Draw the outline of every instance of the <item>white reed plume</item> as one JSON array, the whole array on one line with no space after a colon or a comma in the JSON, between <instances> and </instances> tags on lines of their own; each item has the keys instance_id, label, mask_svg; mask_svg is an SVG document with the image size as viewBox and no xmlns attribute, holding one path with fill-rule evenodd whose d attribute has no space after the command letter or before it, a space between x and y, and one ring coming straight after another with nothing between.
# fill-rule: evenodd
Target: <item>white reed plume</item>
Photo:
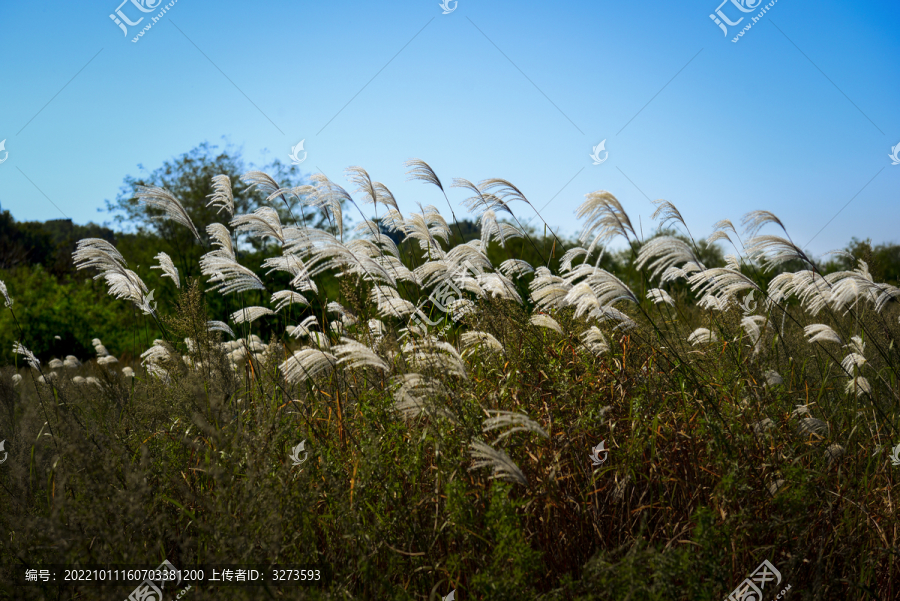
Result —
<instances>
[{"instance_id":1,"label":"white reed plume","mask_svg":"<svg viewBox=\"0 0 900 601\"><path fill-rule=\"evenodd\" d=\"M252 306L250 307L246 307L235 312L231 316L231 321L238 324L241 323L251 323L262 316L273 315L276 313L268 308L256 306Z\"/></svg>"},{"instance_id":2,"label":"white reed plume","mask_svg":"<svg viewBox=\"0 0 900 601\"><path fill-rule=\"evenodd\" d=\"M425 377L417 373L409 373L391 378L391 386L396 387L393 392L394 403L392 408L406 419L412 419L423 413L434 416L442 416L454 421L453 415L444 407L437 404L437 399L450 394L449 390L439 381Z\"/></svg>"},{"instance_id":3,"label":"white reed plume","mask_svg":"<svg viewBox=\"0 0 900 601\"><path fill-rule=\"evenodd\" d=\"M752 257L761 257L765 264L766 270L771 269L783 263L794 260L804 261L808 265L813 265L812 260L798 247L790 241L781 237L772 235L761 235L748 239L746 253Z\"/></svg>"},{"instance_id":4,"label":"white reed plume","mask_svg":"<svg viewBox=\"0 0 900 601\"><path fill-rule=\"evenodd\" d=\"M665 303L674 306L674 301L668 293L662 289L656 288L648 291L647 298L651 300L654 304Z\"/></svg>"},{"instance_id":5,"label":"white reed plume","mask_svg":"<svg viewBox=\"0 0 900 601\"><path fill-rule=\"evenodd\" d=\"M163 188L156 187L136 186L136 196L137 200L149 206L160 210L164 212L165 216L189 228L198 240L202 240L189 215L181 202L168 191Z\"/></svg>"},{"instance_id":6,"label":"white reed plume","mask_svg":"<svg viewBox=\"0 0 900 601\"><path fill-rule=\"evenodd\" d=\"M503 199L493 194L483 192L480 188L470 181L463 178L454 178L453 183L451 187L467 189L475 194L462 202L469 212L474 212L490 210L497 211L504 211L512 215L512 212Z\"/></svg>"},{"instance_id":7,"label":"white reed plume","mask_svg":"<svg viewBox=\"0 0 900 601\"><path fill-rule=\"evenodd\" d=\"M79 240L72 258L77 269L94 268L98 270L98 274L93 279L104 278L109 286L109 294L117 298L130 300L140 307L145 307L147 303L146 295L148 290L146 286L137 274L126 268L127 263L114 246L105 240L93 238Z\"/></svg>"},{"instance_id":8,"label":"white reed plume","mask_svg":"<svg viewBox=\"0 0 900 601\"><path fill-rule=\"evenodd\" d=\"M210 332L216 331L220 331L227 334L234 339L235 335L231 328L224 322L218 321L207 321L207 330Z\"/></svg>"},{"instance_id":9,"label":"white reed plume","mask_svg":"<svg viewBox=\"0 0 900 601\"><path fill-rule=\"evenodd\" d=\"M235 217L229 222L229 226L233 227L236 234L244 232L249 235L263 239L267 237L275 238L282 245L285 241L284 231L278 213L273 208L266 206L257 208L252 214L239 215Z\"/></svg>"},{"instance_id":10,"label":"white reed plume","mask_svg":"<svg viewBox=\"0 0 900 601\"><path fill-rule=\"evenodd\" d=\"M587 260L588 253L586 249L579 247L575 247L565 252L560 259L560 271L564 273L572 270L572 265L575 260L583 256Z\"/></svg>"},{"instance_id":11,"label":"white reed plume","mask_svg":"<svg viewBox=\"0 0 900 601\"><path fill-rule=\"evenodd\" d=\"M256 170L252 170L240 176L242 181L248 184L247 192L255 188L266 194L273 194L281 191L279 184L270 176L264 172Z\"/></svg>"},{"instance_id":12,"label":"white reed plume","mask_svg":"<svg viewBox=\"0 0 900 601\"><path fill-rule=\"evenodd\" d=\"M745 214L742 218L741 223L745 228L745 236L750 237L754 237L763 226L768 223L775 223L786 233L786 229L782 222L771 212L763 210L757 210Z\"/></svg>"},{"instance_id":13,"label":"white reed plume","mask_svg":"<svg viewBox=\"0 0 900 601\"><path fill-rule=\"evenodd\" d=\"M171 360L172 356L164 341L157 339L151 348L141 354L142 364L147 373L164 381L169 381L170 377L168 370L160 365Z\"/></svg>"},{"instance_id":14,"label":"white reed plume","mask_svg":"<svg viewBox=\"0 0 900 601\"><path fill-rule=\"evenodd\" d=\"M401 349L411 363L432 368L447 375L454 375L463 378L468 378L464 362L456 349L448 343L431 338L426 338L421 340L412 340L406 343Z\"/></svg>"},{"instance_id":15,"label":"white reed plume","mask_svg":"<svg viewBox=\"0 0 900 601\"><path fill-rule=\"evenodd\" d=\"M39 370L40 368L40 362L34 354L25 347L20 342L16 341L13 346L13 353L23 355L27 363L34 369Z\"/></svg>"},{"instance_id":16,"label":"white reed plume","mask_svg":"<svg viewBox=\"0 0 900 601\"><path fill-rule=\"evenodd\" d=\"M830 326L823 324L812 324L804 328L804 334L809 337L808 342L811 343L834 342L839 344L843 344L843 340L841 338Z\"/></svg>"},{"instance_id":17,"label":"white reed plume","mask_svg":"<svg viewBox=\"0 0 900 601\"><path fill-rule=\"evenodd\" d=\"M223 210L227 211L229 215L233 215L234 211L234 201L231 183L229 177L225 175L217 175L212 178L213 186L213 194L208 195L211 199L207 206L212 206L217 207L217 214Z\"/></svg>"},{"instance_id":18,"label":"white reed plume","mask_svg":"<svg viewBox=\"0 0 900 601\"><path fill-rule=\"evenodd\" d=\"M688 341L691 345L696 346L702 344L715 343L718 339L716 333L706 328L696 328L688 338Z\"/></svg>"},{"instance_id":19,"label":"white reed plume","mask_svg":"<svg viewBox=\"0 0 900 601\"><path fill-rule=\"evenodd\" d=\"M101 357L97 359L97 364L102 365L109 365L113 364L118 363L117 358L111 355Z\"/></svg>"},{"instance_id":20,"label":"white reed plume","mask_svg":"<svg viewBox=\"0 0 900 601\"><path fill-rule=\"evenodd\" d=\"M20 374L13 374L12 379L13 387L17 387L21 382L23 378Z\"/></svg>"},{"instance_id":21,"label":"white reed plume","mask_svg":"<svg viewBox=\"0 0 900 601\"><path fill-rule=\"evenodd\" d=\"M493 210L487 210L478 218L481 225L481 239L482 247L486 249L492 240L497 240L500 244L504 248L507 241L514 238L522 238L523 234L519 229L509 223L499 222Z\"/></svg>"},{"instance_id":22,"label":"white reed plume","mask_svg":"<svg viewBox=\"0 0 900 601\"><path fill-rule=\"evenodd\" d=\"M74 356L68 355L63 362L63 366L67 369L76 369L82 365L81 361Z\"/></svg>"},{"instance_id":23,"label":"white reed plume","mask_svg":"<svg viewBox=\"0 0 900 601\"><path fill-rule=\"evenodd\" d=\"M221 223L212 223L207 226L206 230L211 239L213 245L220 247L213 251L218 256L229 257L233 259L235 255L232 237L229 229Z\"/></svg>"},{"instance_id":24,"label":"white reed plume","mask_svg":"<svg viewBox=\"0 0 900 601\"><path fill-rule=\"evenodd\" d=\"M133 378L135 374L134 373L133 368L127 366L121 369L122 373L125 377L132 378Z\"/></svg>"},{"instance_id":25,"label":"white reed plume","mask_svg":"<svg viewBox=\"0 0 900 601\"><path fill-rule=\"evenodd\" d=\"M542 429L538 423L532 420L526 415L521 413L501 410L486 410L494 416L484 421L482 425L482 430L485 434L492 430L501 428L510 427L510 429L504 432L491 444L495 444L516 432L521 431L533 432L539 434L545 438L549 437L547 433Z\"/></svg>"},{"instance_id":26,"label":"white reed plume","mask_svg":"<svg viewBox=\"0 0 900 601\"><path fill-rule=\"evenodd\" d=\"M295 292L289 290L277 291L271 296L270 301L271 303L275 304L275 312L279 312L282 309L293 304L307 306L309 303L305 297Z\"/></svg>"},{"instance_id":27,"label":"white reed plume","mask_svg":"<svg viewBox=\"0 0 900 601\"><path fill-rule=\"evenodd\" d=\"M567 304L566 297L573 286L563 278L552 274L546 267L540 266L535 271L535 277L530 284L531 294L532 299L540 309L547 310L555 308L561 308Z\"/></svg>"},{"instance_id":28,"label":"white reed plume","mask_svg":"<svg viewBox=\"0 0 900 601\"><path fill-rule=\"evenodd\" d=\"M531 317L530 322L533 325L544 328L550 329L563 336L563 330L556 320L549 316L544 314L536 314Z\"/></svg>"},{"instance_id":29,"label":"white reed plume","mask_svg":"<svg viewBox=\"0 0 900 601\"><path fill-rule=\"evenodd\" d=\"M176 285L176 287L180 289L180 284L179 273L171 258L165 252L160 252L154 257L159 261L160 265L156 266L151 266L151 269L160 269L163 273L162 277L168 277L172 279Z\"/></svg>"},{"instance_id":30,"label":"white reed plume","mask_svg":"<svg viewBox=\"0 0 900 601\"><path fill-rule=\"evenodd\" d=\"M871 394L871 386L866 378L861 376L849 380L845 386L845 392L847 393L854 392L857 397L861 396L864 394Z\"/></svg>"},{"instance_id":31,"label":"white reed plume","mask_svg":"<svg viewBox=\"0 0 900 601\"><path fill-rule=\"evenodd\" d=\"M856 353L850 353L842 360L841 365L842 368L851 378L855 372L854 368L861 369L867 362L863 355Z\"/></svg>"},{"instance_id":32,"label":"white reed plume","mask_svg":"<svg viewBox=\"0 0 900 601\"><path fill-rule=\"evenodd\" d=\"M505 351L501 343L492 335L486 332L478 331L470 331L460 334L460 345L463 349L462 357L471 354L479 349L490 353L504 353Z\"/></svg>"},{"instance_id":33,"label":"white reed plume","mask_svg":"<svg viewBox=\"0 0 900 601\"><path fill-rule=\"evenodd\" d=\"M286 330L289 335L295 338L298 338L302 336L309 336L312 331L310 328L315 327L320 327L317 319L315 315L311 315L306 318L297 326L287 326Z\"/></svg>"},{"instance_id":34,"label":"white reed plume","mask_svg":"<svg viewBox=\"0 0 900 601\"><path fill-rule=\"evenodd\" d=\"M609 346L605 336L600 329L595 326L592 326L580 335L583 341L585 346L589 351L598 356L604 354L609 350Z\"/></svg>"},{"instance_id":35,"label":"white reed plume","mask_svg":"<svg viewBox=\"0 0 900 601\"><path fill-rule=\"evenodd\" d=\"M772 326L767 316L761 315L744 316L741 321L741 325L743 329L749 337L753 347L753 355L758 354L761 349L763 340L763 336L766 330L773 330Z\"/></svg>"},{"instance_id":36,"label":"white reed plume","mask_svg":"<svg viewBox=\"0 0 900 601\"><path fill-rule=\"evenodd\" d=\"M482 290L484 296L490 295L493 298L500 298L516 302L518 304L524 304L514 285L509 279L498 273L485 273L474 278L478 288ZM465 283L465 276L463 276L463 283ZM469 286L465 289L471 289Z\"/></svg>"},{"instance_id":37,"label":"white reed plume","mask_svg":"<svg viewBox=\"0 0 900 601\"><path fill-rule=\"evenodd\" d=\"M528 262L518 259L509 259L500 264L499 270L506 278L521 277L530 273L534 273L534 269Z\"/></svg>"},{"instance_id":38,"label":"white reed plume","mask_svg":"<svg viewBox=\"0 0 900 601\"><path fill-rule=\"evenodd\" d=\"M851 342L844 346L852 351L862 355L865 351L865 343L860 336L856 335L851 337Z\"/></svg>"},{"instance_id":39,"label":"white reed plume","mask_svg":"<svg viewBox=\"0 0 900 601\"><path fill-rule=\"evenodd\" d=\"M719 298L728 297L733 297L738 293L745 290L754 290L761 291L755 282L738 271L722 268L711 268L699 272L689 277L688 281L694 293L701 294L709 294Z\"/></svg>"},{"instance_id":40,"label":"white reed plume","mask_svg":"<svg viewBox=\"0 0 900 601\"><path fill-rule=\"evenodd\" d=\"M350 311L337 302L331 301L326 306L326 312L339 315L343 324L348 327L358 323L358 318Z\"/></svg>"},{"instance_id":41,"label":"white reed plume","mask_svg":"<svg viewBox=\"0 0 900 601\"><path fill-rule=\"evenodd\" d=\"M317 349L307 348L295 352L291 357L278 366L287 381L291 383L300 383L323 373L331 373L338 360L334 355Z\"/></svg>"},{"instance_id":42,"label":"white reed plume","mask_svg":"<svg viewBox=\"0 0 900 601\"><path fill-rule=\"evenodd\" d=\"M13 303L13 299L9 296L6 284L0 279L0 292L3 296L5 300L5 307L11 307Z\"/></svg>"},{"instance_id":43,"label":"white reed plume","mask_svg":"<svg viewBox=\"0 0 900 601\"><path fill-rule=\"evenodd\" d=\"M200 261L201 273L210 277L210 282L215 284L209 290L218 290L222 295L234 292L242 292L252 290L264 290L265 288L259 277L251 270L241 265L232 257L226 256L223 251L212 251L203 255Z\"/></svg>"},{"instance_id":44,"label":"white reed plume","mask_svg":"<svg viewBox=\"0 0 900 601\"><path fill-rule=\"evenodd\" d=\"M650 278L655 278L669 268L681 264L689 263L697 266L701 269L705 269L705 267L688 244L681 240L670 236L659 236L644 243L639 250L635 266L638 270L642 270L649 261L649 267L651 271Z\"/></svg>"},{"instance_id":45,"label":"white reed plume","mask_svg":"<svg viewBox=\"0 0 900 601\"><path fill-rule=\"evenodd\" d=\"M57 358L53 358L48 364L48 366L52 369L59 369L63 367L64 366L63 361Z\"/></svg>"},{"instance_id":46,"label":"white reed plume","mask_svg":"<svg viewBox=\"0 0 900 601\"><path fill-rule=\"evenodd\" d=\"M349 338L345 337L341 339L340 343L333 348L334 356L338 358L338 364L345 365L350 368L369 367L379 369L385 372L390 372L390 366L370 348L363 344Z\"/></svg>"},{"instance_id":47,"label":"white reed plume","mask_svg":"<svg viewBox=\"0 0 900 601\"><path fill-rule=\"evenodd\" d=\"M340 186L332 182L322 174L314 174L311 178L315 185L315 191L305 197L304 203L324 210L341 237L343 236L343 211L342 202L352 202L350 195Z\"/></svg>"},{"instance_id":48,"label":"white reed plume","mask_svg":"<svg viewBox=\"0 0 900 601\"><path fill-rule=\"evenodd\" d=\"M527 486L527 480L524 474L512 460L506 452L502 450L495 449L481 441L476 440L470 443L471 455L475 461L469 471L489 466L492 470L491 479L501 479Z\"/></svg>"},{"instance_id":49,"label":"white reed plume","mask_svg":"<svg viewBox=\"0 0 900 601\"><path fill-rule=\"evenodd\" d=\"M618 234L630 240L629 236L636 237L634 230L628 217L618 200L610 193L606 191L596 191L586 195L586 201L579 206L577 213L577 218L586 220L579 238L583 244L590 242L589 255L595 247L604 245Z\"/></svg>"}]
</instances>

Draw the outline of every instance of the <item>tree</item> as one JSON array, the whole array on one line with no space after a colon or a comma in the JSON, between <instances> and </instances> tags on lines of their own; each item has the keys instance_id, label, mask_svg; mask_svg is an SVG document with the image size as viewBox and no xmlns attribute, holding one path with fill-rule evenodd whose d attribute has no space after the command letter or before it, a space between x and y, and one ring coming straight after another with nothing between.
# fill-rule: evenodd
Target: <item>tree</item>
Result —
<instances>
[{"instance_id":1,"label":"tree","mask_svg":"<svg viewBox=\"0 0 900 601\"><path fill-rule=\"evenodd\" d=\"M131 229L142 239L152 234L159 239L153 247L153 254L134 258L143 264L150 265L156 252L166 252L173 260L184 278L199 276L199 258L209 250L204 228L211 223L220 222L227 225L231 217L223 210L208 205L213 192L213 177L223 175L230 179L234 200L234 214L249 213L262 206L270 206L278 212L283 223L321 227L326 222L323 215L315 214L307 207L299 207L299 199L286 194L269 202L264 194L240 179L248 170L238 151L229 148L217 153L217 147L204 142L192 150L164 163L145 177L126 176L120 192L114 202L106 201L106 209L112 213L119 213L113 218L122 228ZM164 188L176 197L182 204L204 240L198 241L189 229L165 217L163 211L139 202L136 197L139 186ZM296 166L286 166L277 159L260 170L269 174L283 189L299 186L302 180ZM267 242L246 236L238 247L250 248L264 252Z\"/></svg>"}]
</instances>

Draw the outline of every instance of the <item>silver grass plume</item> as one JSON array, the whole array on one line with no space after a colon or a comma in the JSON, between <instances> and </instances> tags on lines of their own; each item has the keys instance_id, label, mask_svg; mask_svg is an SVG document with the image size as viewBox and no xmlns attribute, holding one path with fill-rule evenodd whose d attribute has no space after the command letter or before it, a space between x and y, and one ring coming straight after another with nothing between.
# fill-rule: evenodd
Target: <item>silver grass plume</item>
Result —
<instances>
[{"instance_id":1,"label":"silver grass plume","mask_svg":"<svg viewBox=\"0 0 900 601\"><path fill-rule=\"evenodd\" d=\"M495 337L488 333L480 331L470 331L460 334L460 345L463 349L462 357L472 353L477 349L481 349L491 353L504 353L504 347Z\"/></svg>"},{"instance_id":2,"label":"silver grass plume","mask_svg":"<svg viewBox=\"0 0 900 601\"><path fill-rule=\"evenodd\" d=\"M213 186L213 194L208 195L211 199L207 207L213 206L217 208L217 214L223 210L227 211L229 215L233 215L234 211L234 201L231 183L229 177L225 175L217 175L212 178Z\"/></svg>"},{"instance_id":3,"label":"silver grass plume","mask_svg":"<svg viewBox=\"0 0 900 601\"><path fill-rule=\"evenodd\" d=\"M653 201L658 207L650 218L654 220L660 219L658 227L662 229L671 221L678 221L685 229L689 231L687 225L680 212L671 202L660 199Z\"/></svg>"},{"instance_id":4,"label":"silver grass plume","mask_svg":"<svg viewBox=\"0 0 900 601\"><path fill-rule=\"evenodd\" d=\"M809 337L808 341L809 343L822 342L834 342L839 344L843 344L843 341L839 335L830 327L824 324L812 324L804 328L804 334Z\"/></svg>"},{"instance_id":5,"label":"silver grass plume","mask_svg":"<svg viewBox=\"0 0 900 601\"><path fill-rule=\"evenodd\" d=\"M18 341L16 341L13 346L13 353L24 356L27 363L34 369L39 370L40 368L40 362L34 354Z\"/></svg>"},{"instance_id":6,"label":"silver grass plume","mask_svg":"<svg viewBox=\"0 0 900 601\"><path fill-rule=\"evenodd\" d=\"M298 326L287 326L286 330L289 335L295 338L309 336L312 332L311 327L320 327L316 315L307 316Z\"/></svg>"},{"instance_id":7,"label":"silver grass plume","mask_svg":"<svg viewBox=\"0 0 900 601\"><path fill-rule=\"evenodd\" d=\"M345 365L350 368L369 367L379 369L385 372L390 372L390 366L370 348L363 344L346 337L341 339L340 343L333 348L334 356L338 358L338 364Z\"/></svg>"},{"instance_id":8,"label":"silver grass plume","mask_svg":"<svg viewBox=\"0 0 900 601\"><path fill-rule=\"evenodd\" d=\"M558 322L548 315L542 314L536 314L531 317L530 322L533 325L544 328L550 329L563 336L563 331Z\"/></svg>"},{"instance_id":9,"label":"silver grass plume","mask_svg":"<svg viewBox=\"0 0 900 601\"><path fill-rule=\"evenodd\" d=\"M601 355L605 353L610 349L607 341L601 330L595 326L591 326L588 330L581 334L581 338L586 348L596 355Z\"/></svg>"},{"instance_id":10,"label":"silver grass plume","mask_svg":"<svg viewBox=\"0 0 900 601\"><path fill-rule=\"evenodd\" d=\"M430 338L407 342L401 349L406 355L409 361L424 367L429 367L448 375L454 375L465 379L468 378L463 360L456 349L449 343Z\"/></svg>"},{"instance_id":11,"label":"silver grass plume","mask_svg":"<svg viewBox=\"0 0 900 601\"><path fill-rule=\"evenodd\" d=\"M210 332L216 331L220 331L227 334L234 339L235 335L231 328L225 323L220 321L207 321L207 330Z\"/></svg>"},{"instance_id":12,"label":"silver grass plume","mask_svg":"<svg viewBox=\"0 0 900 601\"><path fill-rule=\"evenodd\" d=\"M871 394L871 387L867 379L864 377L859 376L848 381L845 387L845 392L847 393L854 392L857 397L861 396L864 394Z\"/></svg>"},{"instance_id":13,"label":"silver grass plume","mask_svg":"<svg viewBox=\"0 0 900 601\"><path fill-rule=\"evenodd\" d=\"M696 328L688 338L688 341L691 345L696 346L702 344L712 343L718 340L717 336L714 331L712 331L706 328Z\"/></svg>"},{"instance_id":14,"label":"silver grass plume","mask_svg":"<svg viewBox=\"0 0 900 601\"><path fill-rule=\"evenodd\" d=\"M584 243L591 242L588 251L589 255L597 245L602 246L619 234L629 240L629 232L632 237L637 237L628 216L617 199L610 193L606 191L596 191L586 195L586 201L579 206L577 213L577 218L586 220L579 238Z\"/></svg>"},{"instance_id":15,"label":"silver grass plume","mask_svg":"<svg viewBox=\"0 0 900 601\"><path fill-rule=\"evenodd\" d=\"M250 323L263 316L272 315L276 313L268 308L256 306L249 307L246 307L233 313L231 316L231 320L235 323Z\"/></svg>"},{"instance_id":16,"label":"silver grass plume","mask_svg":"<svg viewBox=\"0 0 900 601\"><path fill-rule=\"evenodd\" d=\"M759 230L767 223L775 223L786 233L788 232L782 222L771 212L763 210L757 210L748 213L743 216L741 222L745 229L745 236L750 237L755 237Z\"/></svg>"},{"instance_id":17,"label":"silver grass plume","mask_svg":"<svg viewBox=\"0 0 900 601\"><path fill-rule=\"evenodd\" d=\"M502 450L495 449L481 441L470 442L470 453L475 461L469 471L489 466L492 470L491 479L501 479L527 486L527 480L524 474L512 460L506 452Z\"/></svg>"},{"instance_id":18,"label":"silver grass plume","mask_svg":"<svg viewBox=\"0 0 900 601\"><path fill-rule=\"evenodd\" d=\"M295 383L303 382L320 374L332 371L337 362L337 358L331 354L314 348L307 348L295 352L291 357L281 364L279 368L288 382Z\"/></svg>"},{"instance_id":19,"label":"silver grass plume","mask_svg":"<svg viewBox=\"0 0 900 601\"><path fill-rule=\"evenodd\" d=\"M654 304L665 303L674 306L674 301L671 297L665 290L656 288L648 291L647 298L651 300Z\"/></svg>"},{"instance_id":20,"label":"silver grass plume","mask_svg":"<svg viewBox=\"0 0 900 601\"><path fill-rule=\"evenodd\" d=\"M168 277L172 279L176 285L176 287L180 289L180 284L179 273L171 258L165 252L159 252L154 258L158 260L160 264L157 266L151 266L151 269L160 269L163 273L162 277Z\"/></svg>"},{"instance_id":21,"label":"silver grass plume","mask_svg":"<svg viewBox=\"0 0 900 601\"><path fill-rule=\"evenodd\" d=\"M137 186L136 190L137 194L136 197L138 201L163 211L166 216L176 222L188 227L198 240L202 240L189 215L181 202L168 191L163 188L155 187Z\"/></svg>"},{"instance_id":22,"label":"silver grass plume","mask_svg":"<svg viewBox=\"0 0 900 601\"><path fill-rule=\"evenodd\" d=\"M236 233L245 232L250 235L262 239L269 237L275 238L279 243L284 244L285 240L283 228L278 213L271 207L264 206L258 208L252 213L234 217L229 223Z\"/></svg>"},{"instance_id":23,"label":"silver grass plume","mask_svg":"<svg viewBox=\"0 0 900 601\"><path fill-rule=\"evenodd\" d=\"M474 196L467 198L462 202L469 212L484 211L488 210L499 211L504 211L512 215L512 212L505 202L499 197L490 193L486 194L477 186L473 183L463 178L455 178L451 187L467 189L474 193Z\"/></svg>"},{"instance_id":24,"label":"silver grass plume","mask_svg":"<svg viewBox=\"0 0 900 601\"><path fill-rule=\"evenodd\" d=\"M640 248L635 265L638 270L642 270L646 264L655 258L649 265L651 272L650 278L654 279L665 270L678 264L691 263L698 266L701 270L706 268L695 254L688 244L681 240L670 236L659 236L644 243Z\"/></svg>"},{"instance_id":25,"label":"silver grass plume","mask_svg":"<svg viewBox=\"0 0 900 601\"><path fill-rule=\"evenodd\" d=\"M534 272L534 268L530 264L523 260L517 259L509 259L500 264L499 270L506 278L520 277Z\"/></svg>"},{"instance_id":26,"label":"silver grass plume","mask_svg":"<svg viewBox=\"0 0 900 601\"><path fill-rule=\"evenodd\" d=\"M113 245L105 240L95 238L81 239L77 244L73 257L76 269L95 268L100 273L92 279L104 278L109 286L109 294L117 298L130 300L143 310L147 305L147 287L136 273L127 269L125 260Z\"/></svg>"},{"instance_id":27,"label":"silver grass plume","mask_svg":"<svg viewBox=\"0 0 900 601\"><path fill-rule=\"evenodd\" d=\"M393 409L406 419L413 419L424 413L430 416L443 416L455 422L454 416L445 407L438 405L437 399L450 394L449 390L439 381L425 377L417 373L409 373L391 378L391 387L396 387L393 393L394 402Z\"/></svg>"},{"instance_id":28,"label":"silver grass plume","mask_svg":"<svg viewBox=\"0 0 900 601\"><path fill-rule=\"evenodd\" d=\"M278 312L282 309L293 304L297 304L305 306L309 304L306 298L300 294L289 290L284 290L273 293L270 299L270 302L275 304L275 312Z\"/></svg>"},{"instance_id":29,"label":"silver grass plume","mask_svg":"<svg viewBox=\"0 0 900 601\"><path fill-rule=\"evenodd\" d=\"M0 279L0 292L3 296L5 300L5 307L12 307L13 301L9 295L6 284Z\"/></svg>"},{"instance_id":30,"label":"silver grass plume","mask_svg":"<svg viewBox=\"0 0 900 601\"><path fill-rule=\"evenodd\" d=\"M545 438L549 437L547 433L542 429L538 423L532 420L526 415L516 412L497 410L487 410L493 416L484 421L482 425L482 430L486 435L489 431L501 428L510 427L510 429L502 433L492 444L496 444L500 441L516 432L522 431L533 432L539 434Z\"/></svg>"}]
</instances>

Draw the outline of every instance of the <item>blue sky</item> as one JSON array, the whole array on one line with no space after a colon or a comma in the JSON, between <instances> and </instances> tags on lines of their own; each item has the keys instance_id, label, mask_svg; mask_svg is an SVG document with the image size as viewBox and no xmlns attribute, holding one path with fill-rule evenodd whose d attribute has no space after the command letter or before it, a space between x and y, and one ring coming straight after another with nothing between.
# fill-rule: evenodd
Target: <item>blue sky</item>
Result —
<instances>
[{"instance_id":1,"label":"blue sky","mask_svg":"<svg viewBox=\"0 0 900 601\"><path fill-rule=\"evenodd\" d=\"M761 8L744 14L730 1L720 9L729 20L745 19L725 35L709 17L719 6L718 0L673 3L608 1L563 3L450 1L453 12L444 16L438 0L352 3L295 1L251 2L180 0L135 43L130 40L159 10L144 15L129 1L120 9L129 20L145 19L125 35L109 17L122 1L24 2L0 1L0 33L6 59L0 64L0 136L9 154L0 167L0 202L18 221L68 217L80 223L109 221L103 201L115 197L125 175L140 175L138 163L150 170L205 141L236 145L248 161L261 165L276 157L288 162L291 147L305 139L304 171L320 171L347 187L342 170L358 164L393 191L403 209L433 203L450 217L438 189L406 180L404 161L415 156L429 162L448 186L454 176L474 181L497 176L513 181L561 234L577 233L576 209L588 192L607 189L619 198L637 226L651 232L652 199L665 198L680 208L695 236L708 236L715 221L763 208L779 214L795 242L818 254L842 246L853 236L900 243L900 169L888 156L900 140L900 35L900 7L888 0L865 2L778 0L736 44L730 40ZM589 154L605 138L608 159L595 166ZM458 216L464 214L462 190L448 191ZM526 220L535 214L526 206L513 206Z\"/></svg>"}]
</instances>

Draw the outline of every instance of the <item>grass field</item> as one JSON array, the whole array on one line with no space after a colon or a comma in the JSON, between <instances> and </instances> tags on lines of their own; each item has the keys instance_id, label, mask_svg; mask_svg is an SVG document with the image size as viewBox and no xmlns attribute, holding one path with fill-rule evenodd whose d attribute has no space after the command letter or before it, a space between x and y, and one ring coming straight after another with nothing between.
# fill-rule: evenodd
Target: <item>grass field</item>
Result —
<instances>
[{"instance_id":1,"label":"grass field","mask_svg":"<svg viewBox=\"0 0 900 601\"><path fill-rule=\"evenodd\" d=\"M162 309L113 245L98 239L79 242L75 264L97 272L122 303L133 303L165 334L133 362L119 361L97 340L97 356L38 362L21 339L19 367L0 371L0 423L9 457L0 467L3 500L0 564L20 570L56 564L300 565L320 567L324 581L310 587L250 588L193 585L183 599L441 599L455 589L455 599L724 600L767 559L778 579L763 580L763 598L814 599L900 599L900 536L896 505L900 475L898 403L900 289L873 281L863 261L853 270L822 275L770 212L751 212L738 227L724 220L707 240L695 241L674 205L659 203L658 223L684 232L640 241L620 203L608 192L589 194L578 212L584 225L579 246L567 251L554 270L512 259L496 266L487 259L487 247L525 241L510 204L525 198L506 181L456 182L473 193L467 205L479 218L482 239L448 248L452 228L433 206L404 216L389 193L360 169L352 172L364 200L382 209L380 222L362 221L353 232L342 232L342 204L356 204L350 194L321 176L304 189L281 190L261 172L245 176L276 203L291 195L331 218L330 229L283 223L272 209L230 217L231 182L221 178L211 203L223 209L223 224L194 224L176 199L159 188L144 188L141 198L212 244L201 262L204 281L182 281L167 255L157 265L179 291L178 304ZM237 261L232 238L238 233L270 239L284 251L264 267L291 277L291 287L281 291ZM3 599L123 599L133 588L15 586L7 580ZM625 238L640 280L629 284L599 266L604 246ZM227 315L210 314L206 298L220 294L268 301ZM720 267L703 265L700 251L715 242L733 252ZM323 299L316 281L337 274L341 282L339 299ZM425 163L412 162L414 176L444 189ZM260 323L275 324L277 335L264 341L253 333ZM3 288L7 311L16 312L16 290Z\"/></svg>"}]
</instances>

